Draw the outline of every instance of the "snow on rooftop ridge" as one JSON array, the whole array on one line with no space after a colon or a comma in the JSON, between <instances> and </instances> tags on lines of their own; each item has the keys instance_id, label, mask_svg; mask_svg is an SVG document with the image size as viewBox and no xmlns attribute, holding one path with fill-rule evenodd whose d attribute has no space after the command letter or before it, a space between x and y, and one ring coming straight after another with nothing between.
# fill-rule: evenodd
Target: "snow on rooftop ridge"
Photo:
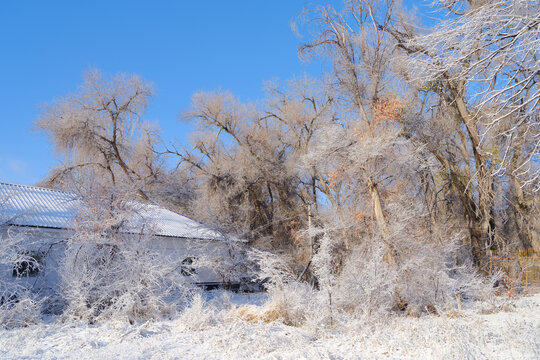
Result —
<instances>
[{"instance_id":1,"label":"snow on rooftop ridge","mask_svg":"<svg viewBox=\"0 0 540 360\"><path fill-rule=\"evenodd\" d=\"M67 229L74 228L76 215L81 202L76 195L67 192L25 185L11 184L0 182L0 223L23 226ZM172 211L153 204L138 203L140 207L137 215L128 222L126 230L136 232L149 223L155 230L156 235L163 236L215 240L221 240L225 238L224 234L196 221Z\"/></svg>"}]
</instances>

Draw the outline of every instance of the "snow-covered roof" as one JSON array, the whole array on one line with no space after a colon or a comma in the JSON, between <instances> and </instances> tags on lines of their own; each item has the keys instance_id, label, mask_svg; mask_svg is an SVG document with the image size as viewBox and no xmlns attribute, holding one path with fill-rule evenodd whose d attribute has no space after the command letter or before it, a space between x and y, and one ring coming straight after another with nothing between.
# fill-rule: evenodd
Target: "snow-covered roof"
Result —
<instances>
[{"instance_id":1,"label":"snow-covered roof","mask_svg":"<svg viewBox=\"0 0 540 360\"><path fill-rule=\"evenodd\" d=\"M75 225L75 219L81 206L81 202L76 195L66 192L30 186L0 183L0 222L12 225L65 229L72 229ZM127 226L127 231L139 232L141 227L145 224L151 224L156 235L163 236L200 239L217 240L225 239L223 234L189 218L164 208L151 204L136 203L137 212L129 222Z\"/></svg>"}]
</instances>

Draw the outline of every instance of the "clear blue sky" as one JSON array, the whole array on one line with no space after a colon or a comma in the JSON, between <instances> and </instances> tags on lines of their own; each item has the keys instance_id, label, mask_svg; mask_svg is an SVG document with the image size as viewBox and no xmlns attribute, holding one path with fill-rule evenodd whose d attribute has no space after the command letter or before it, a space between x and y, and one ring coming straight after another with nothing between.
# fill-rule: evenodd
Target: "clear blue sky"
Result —
<instances>
[{"instance_id":1,"label":"clear blue sky","mask_svg":"<svg viewBox=\"0 0 540 360\"><path fill-rule=\"evenodd\" d=\"M152 100L145 120L159 123L166 141L186 142L187 125L178 122L178 113L189 108L191 94L201 90L228 89L245 100L256 99L262 96L263 82L270 79L286 80L305 73L316 75L320 73L320 63L304 64L297 58L296 50L301 41L290 29L289 22L308 2L303 0L167 1L162 0L144 1L135 0L111 1L0 0L0 182L33 184L42 179L59 160L45 136L31 130L39 111L39 105L76 90L81 81L81 74L90 67L96 67L108 75L122 72L138 74L155 85L157 96ZM310 0L312 4L331 3L340 9L342 0Z\"/></svg>"}]
</instances>

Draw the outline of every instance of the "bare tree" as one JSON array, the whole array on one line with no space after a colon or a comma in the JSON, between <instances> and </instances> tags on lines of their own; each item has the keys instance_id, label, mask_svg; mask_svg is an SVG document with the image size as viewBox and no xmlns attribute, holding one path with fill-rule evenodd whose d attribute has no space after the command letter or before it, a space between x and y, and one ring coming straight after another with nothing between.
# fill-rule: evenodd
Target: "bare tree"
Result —
<instances>
[{"instance_id":1,"label":"bare tree","mask_svg":"<svg viewBox=\"0 0 540 360\"><path fill-rule=\"evenodd\" d=\"M319 190L316 169L312 167L306 171L298 166L299 158L307 152L312 140L325 122L332 121L332 100L319 83L309 79L292 80L283 90L270 84L268 98L259 105L240 103L229 93L201 93L194 96L192 109L184 116L196 122L198 130L193 137L193 150L171 151L180 157L180 166L186 168L196 181L197 197L193 203L199 216L228 230L242 234L255 242L270 238L271 247L282 249L299 245L297 232L308 220L308 206L317 212Z\"/></svg>"},{"instance_id":2,"label":"bare tree","mask_svg":"<svg viewBox=\"0 0 540 360\"><path fill-rule=\"evenodd\" d=\"M142 122L141 117L152 94L151 86L143 81L138 76L122 74L108 79L103 77L97 70L90 70L84 76L84 81L78 92L56 100L53 104L44 106L40 117L36 122L36 128L45 132L50 136L58 152L64 156L64 165L54 171L49 181L58 181L67 175L78 176L87 169L104 174L113 185L125 181L136 185L138 195L144 199L149 199L144 190L145 185L157 179L162 169L162 164L155 154L154 145L157 140L157 131L149 125Z\"/></svg>"},{"instance_id":3,"label":"bare tree","mask_svg":"<svg viewBox=\"0 0 540 360\"><path fill-rule=\"evenodd\" d=\"M396 152L407 151L408 147L404 138L400 138L400 122L406 103L394 93L396 88L403 88L393 72L393 57L395 53L395 40L376 25L380 22L385 26L390 26L394 19L393 11L399 11L393 1L382 2L381 6L371 1L349 1L342 13L330 7L318 7L306 13L310 20L308 24L313 33L313 39L300 48L300 55L305 56L321 54L330 56L333 66L333 84L336 95L341 123L326 130L327 138L314 154L317 162L326 157L331 167L328 179L321 179L321 186L331 186L342 191L346 188L341 184L337 184L335 180L347 178L352 189L353 203L361 202L362 192L367 192L372 213L383 239L388 234L388 226L384 209L384 200L381 193L386 191L385 186L396 182L396 174L391 174L389 166L399 164L398 159L403 159L405 163L413 164L407 156L399 157ZM329 198L333 203L334 208L338 209L342 201L338 192ZM389 248L389 258L393 257ZM357 192L355 188L365 189Z\"/></svg>"},{"instance_id":4,"label":"bare tree","mask_svg":"<svg viewBox=\"0 0 540 360\"><path fill-rule=\"evenodd\" d=\"M426 146L442 166L446 185L436 190L437 194L447 194L445 187L452 189L461 205L460 212L467 224L474 253L477 260L484 258L486 248L506 247L518 234L506 234L503 228L509 213L525 220L527 239L516 246L527 246L539 242L534 217L529 215L538 211L533 209L538 177L538 66L537 62L538 32L538 6L529 1L498 1L490 2L443 1L437 2L452 14L451 19L443 22L435 29L422 36L401 22L387 26L377 21L376 27L394 36L404 60L402 75L420 90L419 121L408 123L407 130L411 137ZM512 189L510 193L500 189ZM441 197L445 203L449 197Z\"/></svg>"},{"instance_id":5,"label":"bare tree","mask_svg":"<svg viewBox=\"0 0 540 360\"><path fill-rule=\"evenodd\" d=\"M409 64L418 71L416 76L420 79L431 81L443 80L451 85L459 113L470 123L478 123L482 125L475 136L471 125L473 148L480 152L486 152L481 143L497 137L500 148L497 153L500 158L491 170L494 176L510 169L512 175L522 179L522 185L538 192L540 171L538 163L540 128L538 123L540 99L538 49L540 45L540 7L536 1L526 0L502 0L489 2L475 1L442 1L438 2L456 16L441 23L427 34L414 37L403 44L412 54ZM516 152L521 154L517 157L513 156Z\"/></svg>"}]
</instances>

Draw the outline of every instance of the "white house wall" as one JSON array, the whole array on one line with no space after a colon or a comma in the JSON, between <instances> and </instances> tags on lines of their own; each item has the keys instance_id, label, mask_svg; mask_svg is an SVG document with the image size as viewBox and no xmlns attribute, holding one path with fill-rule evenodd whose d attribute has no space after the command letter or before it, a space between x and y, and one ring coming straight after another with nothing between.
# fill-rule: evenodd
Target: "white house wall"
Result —
<instances>
[{"instance_id":1,"label":"white house wall","mask_svg":"<svg viewBox=\"0 0 540 360\"><path fill-rule=\"evenodd\" d=\"M0 269L0 274L2 280L13 281L18 284L37 293L47 295L51 294L58 285L59 281L58 269L65 250L65 242L69 235L69 231L61 229L33 228L18 227L11 227L8 229L0 230L0 235L3 239L10 236L22 236L24 240L21 244L21 248L30 253L38 253L43 255L40 264L41 268L36 276L24 277L13 277L13 269L16 264L6 265Z\"/></svg>"},{"instance_id":2,"label":"white house wall","mask_svg":"<svg viewBox=\"0 0 540 360\"><path fill-rule=\"evenodd\" d=\"M66 240L71 236L72 231L63 229L37 228L13 226L8 229L0 230L0 237L4 238L8 236L24 236L23 246L26 251L43 254L41 268L37 276L27 277L13 277L13 266L0 267L0 276L2 280L13 281L39 294L50 295L59 284L60 280L58 270L64 256ZM226 243L220 240L204 240L156 236L152 242L152 247L165 257L171 257L180 261L188 257L192 257L206 261L207 267L196 267L196 275L188 277L191 283L219 283L223 280L220 275L212 269L210 263L228 255ZM177 276L183 276L179 268Z\"/></svg>"},{"instance_id":3,"label":"white house wall","mask_svg":"<svg viewBox=\"0 0 540 360\"><path fill-rule=\"evenodd\" d=\"M155 249L166 256L175 258L180 261L189 257L197 259L196 262L203 262L206 266L200 267L196 266L197 274L190 278L191 282L200 283L218 283L222 282L222 278L218 271L216 271L220 262L229 260L226 258L229 256L227 243L221 240L209 240L191 239L168 237L156 237L154 243Z\"/></svg>"}]
</instances>

